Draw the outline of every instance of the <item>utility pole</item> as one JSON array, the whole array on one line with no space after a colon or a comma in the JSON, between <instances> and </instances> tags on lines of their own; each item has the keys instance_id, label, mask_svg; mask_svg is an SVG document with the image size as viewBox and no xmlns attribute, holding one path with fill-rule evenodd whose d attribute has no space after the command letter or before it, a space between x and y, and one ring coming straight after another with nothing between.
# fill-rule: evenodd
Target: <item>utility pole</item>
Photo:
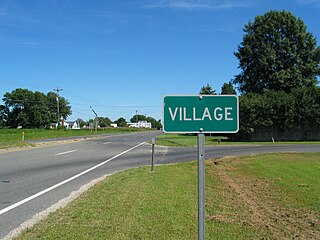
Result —
<instances>
[{"instance_id":1,"label":"utility pole","mask_svg":"<svg viewBox=\"0 0 320 240\"><path fill-rule=\"evenodd\" d=\"M97 126L98 120L99 118L97 114L91 106L90 107L91 109L95 115L96 116L95 121L95 132L97 135Z\"/></svg>"},{"instance_id":2,"label":"utility pole","mask_svg":"<svg viewBox=\"0 0 320 240\"><path fill-rule=\"evenodd\" d=\"M59 105L59 92L63 90L64 89L62 89L58 87L56 89L52 89L57 92L57 98L56 96L57 106L57 113L58 117L57 122L57 126L61 125L60 124L60 120Z\"/></svg>"},{"instance_id":3,"label":"utility pole","mask_svg":"<svg viewBox=\"0 0 320 240\"><path fill-rule=\"evenodd\" d=\"M138 114L137 116L138 110L136 110L136 127L138 127Z\"/></svg>"}]
</instances>

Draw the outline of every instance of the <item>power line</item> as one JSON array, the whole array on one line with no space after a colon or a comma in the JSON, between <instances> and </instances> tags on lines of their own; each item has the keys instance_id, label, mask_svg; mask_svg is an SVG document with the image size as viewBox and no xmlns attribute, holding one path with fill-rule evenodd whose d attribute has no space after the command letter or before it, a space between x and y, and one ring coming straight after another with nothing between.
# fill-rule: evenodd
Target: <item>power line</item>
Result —
<instances>
[{"instance_id":1,"label":"power line","mask_svg":"<svg viewBox=\"0 0 320 240\"><path fill-rule=\"evenodd\" d=\"M91 106L98 107L109 108L107 107L112 108L152 108L161 107L161 105L105 105L91 104ZM77 105L88 106L88 104L74 103L71 104Z\"/></svg>"},{"instance_id":2,"label":"power line","mask_svg":"<svg viewBox=\"0 0 320 240\"><path fill-rule=\"evenodd\" d=\"M145 107L162 107L159 105L107 105L99 103L95 101L79 95L72 92L68 90L64 90L67 94L72 96L72 95L88 102L94 103L96 104L91 104L91 106L100 107L124 107L122 108L130 107L134 108ZM80 105L79 103L78 105Z\"/></svg>"},{"instance_id":3,"label":"power line","mask_svg":"<svg viewBox=\"0 0 320 240\"><path fill-rule=\"evenodd\" d=\"M76 113L89 116L90 117L92 117L92 115L90 114L77 111L72 110L72 113Z\"/></svg>"},{"instance_id":4,"label":"power line","mask_svg":"<svg viewBox=\"0 0 320 240\"><path fill-rule=\"evenodd\" d=\"M71 92L67 90L64 91L68 94L66 95L69 95L74 96L89 102L95 103L99 104L99 103L89 99L76 94Z\"/></svg>"},{"instance_id":5,"label":"power line","mask_svg":"<svg viewBox=\"0 0 320 240\"><path fill-rule=\"evenodd\" d=\"M144 107L148 108L152 108L161 107L160 105L153 105L155 106L147 105L134 105L130 106L118 105L90 105L95 107L110 108L144 108ZM10 100L10 102L15 103L43 103L43 101L37 100ZM71 103L70 101L70 105L86 106L90 106L88 104L76 103Z\"/></svg>"}]
</instances>

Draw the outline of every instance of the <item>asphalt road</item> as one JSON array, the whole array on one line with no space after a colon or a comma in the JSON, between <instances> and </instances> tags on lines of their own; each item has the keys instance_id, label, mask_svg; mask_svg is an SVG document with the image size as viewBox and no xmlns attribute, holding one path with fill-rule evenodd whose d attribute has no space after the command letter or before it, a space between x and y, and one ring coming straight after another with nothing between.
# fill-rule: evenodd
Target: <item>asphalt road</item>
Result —
<instances>
[{"instance_id":1,"label":"asphalt road","mask_svg":"<svg viewBox=\"0 0 320 240\"><path fill-rule=\"evenodd\" d=\"M12 230L38 213L46 209L60 200L69 196L71 192L75 191L92 180L111 173L129 168L147 165L151 163L151 146L145 143L161 132L144 132L138 133L105 136L102 138L77 142L73 143L5 153L0 153L0 239L4 237ZM320 145L266 145L264 146L218 146L206 148L206 158L217 158L225 156L272 152L320 152ZM196 148L178 148L156 147L156 163L162 164L195 160L197 156Z\"/></svg>"}]
</instances>

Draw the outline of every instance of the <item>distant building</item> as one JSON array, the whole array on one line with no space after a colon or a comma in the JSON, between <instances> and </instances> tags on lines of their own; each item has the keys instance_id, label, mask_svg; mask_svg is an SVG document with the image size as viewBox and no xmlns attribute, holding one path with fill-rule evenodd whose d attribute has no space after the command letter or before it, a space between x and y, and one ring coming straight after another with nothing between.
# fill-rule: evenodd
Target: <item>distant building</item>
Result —
<instances>
[{"instance_id":1,"label":"distant building","mask_svg":"<svg viewBox=\"0 0 320 240\"><path fill-rule=\"evenodd\" d=\"M139 121L135 123L128 123L126 124L130 127L143 128L152 128L151 123L150 123L146 121Z\"/></svg>"},{"instance_id":2,"label":"distant building","mask_svg":"<svg viewBox=\"0 0 320 240\"><path fill-rule=\"evenodd\" d=\"M67 129L80 129L80 124L76 121L61 121L60 124L60 126L65 127ZM56 123L51 123L50 126L51 129L59 127L58 126L58 124Z\"/></svg>"},{"instance_id":3,"label":"distant building","mask_svg":"<svg viewBox=\"0 0 320 240\"><path fill-rule=\"evenodd\" d=\"M111 123L110 126L116 128L119 126L115 123Z\"/></svg>"},{"instance_id":4,"label":"distant building","mask_svg":"<svg viewBox=\"0 0 320 240\"><path fill-rule=\"evenodd\" d=\"M64 125L67 129L80 129L80 124L76 121L66 121L65 120Z\"/></svg>"}]
</instances>

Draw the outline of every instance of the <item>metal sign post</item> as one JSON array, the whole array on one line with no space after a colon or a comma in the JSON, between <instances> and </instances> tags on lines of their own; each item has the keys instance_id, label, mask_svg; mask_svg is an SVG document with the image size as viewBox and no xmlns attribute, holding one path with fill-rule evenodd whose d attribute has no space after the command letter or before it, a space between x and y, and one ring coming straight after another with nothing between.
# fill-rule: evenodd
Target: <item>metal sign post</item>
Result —
<instances>
[{"instance_id":1,"label":"metal sign post","mask_svg":"<svg viewBox=\"0 0 320 240\"><path fill-rule=\"evenodd\" d=\"M203 133L199 133L198 136L198 239L200 240L204 240L205 238L205 136Z\"/></svg>"},{"instance_id":2,"label":"metal sign post","mask_svg":"<svg viewBox=\"0 0 320 240\"><path fill-rule=\"evenodd\" d=\"M154 171L154 152L155 142L155 138L152 138L152 158L151 171Z\"/></svg>"},{"instance_id":3,"label":"metal sign post","mask_svg":"<svg viewBox=\"0 0 320 240\"><path fill-rule=\"evenodd\" d=\"M169 133L196 133L198 136L198 240L205 240L205 137L204 133L236 133L239 129L239 103L237 95L169 95L164 97L163 102L163 131Z\"/></svg>"}]
</instances>

